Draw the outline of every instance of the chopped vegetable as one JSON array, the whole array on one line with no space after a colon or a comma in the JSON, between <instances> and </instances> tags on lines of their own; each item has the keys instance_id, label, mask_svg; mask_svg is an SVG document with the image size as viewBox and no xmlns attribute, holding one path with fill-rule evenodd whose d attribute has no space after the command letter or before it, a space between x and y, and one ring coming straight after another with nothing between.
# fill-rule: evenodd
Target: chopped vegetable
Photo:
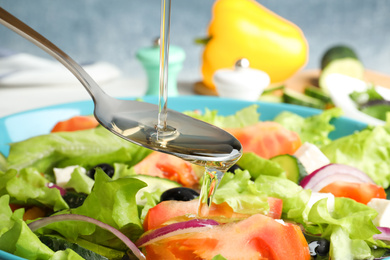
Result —
<instances>
[{"instance_id":1,"label":"chopped vegetable","mask_svg":"<svg viewBox=\"0 0 390 260\"><path fill-rule=\"evenodd\" d=\"M298 134L292 131L286 129L281 125L275 122L267 121L265 122L260 122L254 125L240 128L225 129L229 132L241 142L244 152L253 152L262 157L268 159L275 156L283 154L292 154L301 146L301 140Z\"/></svg>"},{"instance_id":2,"label":"chopped vegetable","mask_svg":"<svg viewBox=\"0 0 390 260\"><path fill-rule=\"evenodd\" d=\"M365 204L369 203L373 198L377 198L384 199L386 198L386 194L383 188L377 185L370 183L354 183L342 181L334 181L321 189L319 192L330 193L337 197L344 197L353 199L358 202Z\"/></svg>"},{"instance_id":3,"label":"chopped vegetable","mask_svg":"<svg viewBox=\"0 0 390 260\"><path fill-rule=\"evenodd\" d=\"M73 214L64 214L62 215L57 215L44 218L34 221L29 224L29 228L34 231L52 223L64 221L82 221L91 223L109 231L119 238L134 254L139 260L146 259L142 252L141 252L129 238L122 233L116 229L104 223L93 218L81 215Z\"/></svg>"},{"instance_id":4,"label":"chopped vegetable","mask_svg":"<svg viewBox=\"0 0 390 260\"><path fill-rule=\"evenodd\" d=\"M332 109L308 118L285 112L276 118L279 124L263 123L267 126L272 126L299 137L300 142L311 142L310 147L324 156L308 156L304 167L318 168L325 163L321 158L327 158L331 161L345 159L347 163L331 164L316 170L301 181L306 190L296 183L300 178L299 163L305 161L303 153L313 154L312 149L305 149L305 144L291 154L283 153L270 160L250 152L245 152L234 168L225 173L215 194L208 219L197 218L199 203L195 190L200 180L195 181L190 197L183 199L175 193L184 189L179 183L167 178L188 172L187 165L157 157L153 160L147 159L150 152L116 138L100 127L82 131L53 133L14 144L4 170L0 172L0 249L28 259L34 258L45 259L57 257L81 259L77 252L69 249L54 252L39 240L42 234L58 238L57 242L74 243L110 259L121 259L128 249L123 242L111 233L88 222L66 221L52 223L32 233L23 220L23 214L35 220L30 224L39 223L38 217L53 214L49 217L83 215L109 225L143 248L147 259L240 259L258 255L270 259L309 259L309 242L317 258L346 259L368 259L383 257L390 248L387 241L387 231L382 229L389 225L383 187L373 184L373 180L384 187L389 178L387 142L389 131L388 125L380 127L371 127L356 134L337 140L331 140L330 133L334 128L330 120L341 115L340 110ZM227 129L256 129L262 131L256 106L250 106L231 116L221 116L215 111L208 110L204 115L197 114L197 118L207 120ZM137 174L135 165L142 161L161 166L170 166L177 174L163 174L159 177ZM53 175L53 168L62 168L75 165L65 180L61 180L61 174ZM336 197L356 185L353 195L359 194L364 200ZM274 151L274 142L256 142L262 144L269 150ZM251 139L256 139L260 134L254 130ZM353 184L344 181L351 178L356 180ZM60 187L54 180L65 183ZM108 166L110 173L103 171ZM308 241L302 236L303 230ZM140 250L133 247L136 254Z\"/></svg>"},{"instance_id":5,"label":"chopped vegetable","mask_svg":"<svg viewBox=\"0 0 390 260\"><path fill-rule=\"evenodd\" d=\"M76 116L67 120L59 122L55 125L51 131L52 132L60 132L67 131L65 132L74 131L85 130L94 128L98 126L99 122L92 116Z\"/></svg>"},{"instance_id":6,"label":"chopped vegetable","mask_svg":"<svg viewBox=\"0 0 390 260\"><path fill-rule=\"evenodd\" d=\"M329 74L335 73L347 75L359 79L363 79L364 75L364 67L354 50L349 46L340 45L336 45L327 50L323 56L321 60L321 72L319 80L319 86L327 93L326 79Z\"/></svg>"},{"instance_id":7,"label":"chopped vegetable","mask_svg":"<svg viewBox=\"0 0 390 260\"><path fill-rule=\"evenodd\" d=\"M174 223L154 230L144 234L135 244L139 247L143 247L149 244L154 243L162 239L169 237L175 236L179 234L182 234L196 232L202 232L206 231L211 226L220 224L218 222L210 219L193 219L187 221Z\"/></svg>"},{"instance_id":8,"label":"chopped vegetable","mask_svg":"<svg viewBox=\"0 0 390 260\"><path fill-rule=\"evenodd\" d=\"M304 178L300 183L301 186L306 189L310 189L314 191L319 191L328 185L334 182L338 181L358 183L368 183L375 184L371 178L366 174L356 168L347 165L335 164L328 164L318 169L309 175Z\"/></svg>"},{"instance_id":9,"label":"chopped vegetable","mask_svg":"<svg viewBox=\"0 0 390 260\"><path fill-rule=\"evenodd\" d=\"M228 68L232 67L238 59L245 58L250 59L251 67L264 71L270 76L272 83L278 82L282 82L299 70L306 63L308 56L308 47L307 42L301 30L295 25L272 12L253 0L219 0L214 3L212 18L208 31L208 41L204 49L202 66L203 82L208 88L215 89L212 79L213 74L219 69Z\"/></svg>"}]
</instances>

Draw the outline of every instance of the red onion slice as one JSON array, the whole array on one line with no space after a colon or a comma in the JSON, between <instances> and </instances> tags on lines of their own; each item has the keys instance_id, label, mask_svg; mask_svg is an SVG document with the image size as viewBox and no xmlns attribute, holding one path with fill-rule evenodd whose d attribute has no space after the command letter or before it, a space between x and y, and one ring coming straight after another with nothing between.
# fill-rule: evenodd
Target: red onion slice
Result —
<instances>
[{"instance_id":1,"label":"red onion slice","mask_svg":"<svg viewBox=\"0 0 390 260\"><path fill-rule=\"evenodd\" d=\"M144 255L131 240L118 230L107 224L92 218L86 216L75 214L63 214L61 215L57 215L44 218L35 221L28 224L29 228L34 232L34 231L47 225L52 223L64 221L82 221L91 223L96 225L110 232L116 236L130 249L139 260L144 260L146 259Z\"/></svg>"},{"instance_id":2,"label":"red onion slice","mask_svg":"<svg viewBox=\"0 0 390 260\"><path fill-rule=\"evenodd\" d=\"M377 227L378 230L381 231L381 234L376 234L372 237L375 239L390 241L390 228L386 227Z\"/></svg>"},{"instance_id":3,"label":"red onion slice","mask_svg":"<svg viewBox=\"0 0 390 260\"><path fill-rule=\"evenodd\" d=\"M59 190L60 191L60 195L63 196L66 194L66 189L63 188L55 184L50 182L51 183L47 183L46 186L49 188L55 188Z\"/></svg>"},{"instance_id":4,"label":"red onion slice","mask_svg":"<svg viewBox=\"0 0 390 260\"><path fill-rule=\"evenodd\" d=\"M142 247L168 237L174 236L180 234L196 232L202 232L206 230L211 228L212 226L219 225L217 221L210 219L195 219L187 221L171 224L151 231L143 235L136 243L137 247Z\"/></svg>"},{"instance_id":5,"label":"red onion slice","mask_svg":"<svg viewBox=\"0 0 390 260\"><path fill-rule=\"evenodd\" d=\"M341 181L355 183L370 183L375 184L375 182L365 173L354 167L346 165L340 164L328 164L316 170L312 173L303 178L300 184L304 189L310 189L314 191L319 191L327 185L336 181Z\"/></svg>"}]
</instances>

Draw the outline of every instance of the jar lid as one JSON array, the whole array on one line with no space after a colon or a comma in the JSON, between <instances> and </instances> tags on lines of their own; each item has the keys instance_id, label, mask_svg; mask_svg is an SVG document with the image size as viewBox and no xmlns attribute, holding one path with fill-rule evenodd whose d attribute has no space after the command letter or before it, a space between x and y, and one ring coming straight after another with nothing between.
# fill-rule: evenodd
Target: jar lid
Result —
<instances>
[{"instance_id":1,"label":"jar lid","mask_svg":"<svg viewBox=\"0 0 390 260\"><path fill-rule=\"evenodd\" d=\"M216 71L213 76L213 81L220 96L240 99L251 100L257 100L266 87L270 84L270 78L268 74L263 71L257 69L253 69L249 67L249 61L244 58L237 61L234 68L226 69L221 69Z\"/></svg>"}]
</instances>

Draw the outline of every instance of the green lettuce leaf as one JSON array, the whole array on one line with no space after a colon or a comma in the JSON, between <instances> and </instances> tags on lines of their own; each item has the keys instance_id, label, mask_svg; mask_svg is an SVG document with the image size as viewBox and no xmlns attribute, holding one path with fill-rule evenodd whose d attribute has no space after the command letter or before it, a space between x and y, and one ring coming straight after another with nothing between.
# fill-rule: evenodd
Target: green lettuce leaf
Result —
<instances>
[{"instance_id":1,"label":"green lettuce leaf","mask_svg":"<svg viewBox=\"0 0 390 260\"><path fill-rule=\"evenodd\" d=\"M48 180L43 177L37 169L33 168L24 168L17 174L15 170L10 170L5 173L0 172L0 194L9 194L13 203L25 205L35 205L40 206L44 205L54 209L56 211L69 208L67 204L63 199L58 189L54 189L47 187Z\"/></svg>"},{"instance_id":2,"label":"green lettuce leaf","mask_svg":"<svg viewBox=\"0 0 390 260\"><path fill-rule=\"evenodd\" d=\"M131 176L136 174L136 173L133 167L130 167L129 165L121 163L114 163L114 174L112 178L113 180L117 179Z\"/></svg>"},{"instance_id":3,"label":"green lettuce leaf","mask_svg":"<svg viewBox=\"0 0 390 260\"><path fill-rule=\"evenodd\" d=\"M218 204L225 202L236 212L244 214L251 214L262 213L264 214L268 212L269 208L267 197L263 193L256 189L255 183L251 180L251 176L248 171L236 170L234 174L229 172L225 173L219 184L218 188L215 193L213 201Z\"/></svg>"},{"instance_id":4,"label":"green lettuce leaf","mask_svg":"<svg viewBox=\"0 0 390 260\"><path fill-rule=\"evenodd\" d=\"M329 158L331 162L345 164L355 167L361 170L371 177L378 185L380 185L386 189L390 186L390 166L388 162L390 159L390 121L384 126L370 127L354 134L340 138L321 148L324 154Z\"/></svg>"},{"instance_id":5,"label":"green lettuce leaf","mask_svg":"<svg viewBox=\"0 0 390 260\"><path fill-rule=\"evenodd\" d=\"M5 156L0 152L0 171L6 171L7 169L7 161Z\"/></svg>"},{"instance_id":6,"label":"green lettuce leaf","mask_svg":"<svg viewBox=\"0 0 390 260\"><path fill-rule=\"evenodd\" d=\"M226 258L219 254L219 255L213 257L212 260L228 260Z\"/></svg>"},{"instance_id":7,"label":"green lettuce leaf","mask_svg":"<svg viewBox=\"0 0 390 260\"><path fill-rule=\"evenodd\" d=\"M388 163L390 160L390 127L386 126L377 126L377 127L366 129L349 136L340 138L321 148L322 152L327 156L332 163L337 163L349 165L357 168L361 170L371 177L378 185L380 185L386 189L390 186L390 164Z\"/></svg>"},{"instance_id":8,"label":"green lettuce leaf","mask_svg":"<svg viewBox=\"0 0 390 260\"><path fill-rule=\"evenodd\" d=\"M307 218L304 213L306 206L310 199L311 194L311 190L305 190L300 186L293 182L287 179L278 178L274 176L261 175L254 181L257 189L268 196L278 198L283 200L282 218L295 221L300 223L304 223Z\"/></svg>"},{"instance_id":9,"label":"green lettuce leaf","mask_svg":"<svg viewBox=\"0 0 390 260\"><path fill-rule=\"evenodd\" d=\"M83 131L50 133L51 134L34 137L21 142L11 144L8 159L8 168L20 170L26 167L36 167L39 171L51 175L54 167L62 168L72 165L78 165L88 169L100 163L107 163L112 164L115 162L120 162L128 164L131 166L136 164L152 151L124 140L102 127L97 128Z\"/></svg>"},{"instance_id":10,"label":"green lettuce leaf","mask_svg":"<svg viewBox=\"0 0 390 260\"><path fill-rule=\"evenodd\" d=\"M341 227L337 227L332 233L330 239L331 242L330 247L330 253L331 259L340 260L369 259L373 259L370 248L366 242L362 240L356 239L352 239L348 236L348 232Z\"/></svg>"},{"instance_id":11,"label":"green lettuce leaf","mask_svg":"<svg viewBox=\"0 0 390 260\"><path fill-rule=\"evenodd\" d=\"M192 111L188 111L184 112L186 114L195 118L206 122L214 125L221 128L238 128L247 126L252 125L258 122L260 114L257 111L258 105L252 105L238 111L234 115L224 116L218 115L218 110L210 110L206 108L204 114L200 114L196 112Z\"/></svg>"},{"instance_id":12,"label":"green lettuce leaf","mask_svg":"<svg viewBox=\"0 0 390 260\"><path fill-rule=\"evenodd\" d=\"M138 210L136 203L136 193L142 188L146 186L145 183L135 178L121 178L114 181L104 173L101 169L97 169L95 176L95 183L93 188L81 207L58 213L59 214L78 214L91 217L106 223L111 226L121 231L134 241L144 232L140 220ZM61 222L50 224L43 228L41 232L50 232L50 230L54 230L72 241L80 237L94 243L103 245L120 250L124 249L124 245L111 233L99 228L92 224L83 222L71 222Z\"/></svg>"},{"instance_id":13,"label":"green lettuce leaf","mask_svg":"<svg viewBox=\"0 0 390 260\"><path fill-rule=\"evenodd\" d=\"M84 258L77 254L77 253L70 249L65 249L67 250L62 250L55 252L53 256L49 259L52 260L80 260L84 259Z\"/></svg>"},{"instance_id":14,"label":"green lettuce leaf","mask_svg":"<svg viewBox=\"0 0 390 260\"><path fill-rule=\"evenodd\" d=\"M244 153L237 163L237 165L241 167L241 168L249 171L252 178L252 179L256 179L258 176L263 175L267 175L279 177L283 178L287 178L286 175L285 171L281 167L280 165L267 159L265 159L259 156L254 153L250 152L251 153Z\"/></svg>"},{"instance_id":15,"label":"green lettuce leaf","mask_svg":"<svg viewBox=\"0 0 390 260\"><path fill-rule=\"evenodd\" d=\"M301 137L302 143L307 142L315 144L321 146L330 143L329 133L335 129L334 125L329 122L334 118L340 117L342 114L342 110L339 108L333 108L325 111L317 115L310 116L305 118L291 112L286 111L279 114L274 120L282 125L286 128L297 133Z\"/></svg>"},{"instance_id":16,"label":"green lettuce leaf","mask_svg":"<svg viewBox=\"0 0 390 260\"><path fill-rule=\"evenodd\" d=\"M309 212L308 221L310 224L306 226L306 230L313 234L322 234L323 237L329 238L336 228L339 227L346 231L351 239L369 240L374 234L378 234L379 232L373 223L373 220L377 214L375 210L363 204L347 198L335 198L334 211L331 213L327 211L326 199L321 200L314 204Z\"/></svg>"},{"instance_id":17,"label":"green lettuce leaf","mask_svg":"<svg viewBox=\"0 0 390 260\"><path fill-rule=\"evenodd\" d=\"M94 180L87 176L81 167L78 167L74 169L74 170L69 181L65 184L65 188L70 189L74 189L76 192L81 193L90 194L94 184Z\"/></svg>"},{"instance_id":18,"label":"green lettuce leaf","mask_svg":"<svg viewBox=\"0 0 390 260\"><path fill-rule=\"evenodd\" d=\"M155 206L160 202L161 194L160 192L156 193L158 192L151 193L146 191L143 194L142 199L146 200L146 202L141 208L140 219L143 224L143 220L144 221L149 209L153 208Z\"/></svg>"},{"instance_id":19,"label":"green lettuce leaf","mask_svg":"<svg viewBox=\"0 0 390 260\"><path fill-rule=\"evenodd\" d=\"M8 252L27 259L49 259L53 256L54 252L40 241L37 236L36 236L22 219L24 213L24 209L18 209L13 214L9 206L9 195L5 195L0 198L0 250Z\"/></svg>"}]
</instances>

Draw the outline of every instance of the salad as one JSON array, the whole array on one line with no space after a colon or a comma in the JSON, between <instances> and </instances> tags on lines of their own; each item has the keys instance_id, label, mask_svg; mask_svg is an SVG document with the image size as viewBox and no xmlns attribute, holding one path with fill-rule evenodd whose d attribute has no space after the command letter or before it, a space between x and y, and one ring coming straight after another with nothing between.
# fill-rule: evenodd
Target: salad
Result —
<instances>
[{"instance_id":1,"label":"salad","mask_svg":"<svg viewBox=\"0 0 390 260\"><path fill-rule=\"evenodd\" d=\"M337 107L306 118L287 111L280 113L271 121L263 121L254 104L228 116L220 116L216 110L188 111L190 115L223 128L235 135L243 144L244 154L237 164L224 175L217 190L207 219L197 219L197 199L199 184L202 180L203 169L165 154L156 153L123 140L97 125L92 117L79 117L59 123L53 133L38 136L10 144L9 156L0 159L0 250L29 259L138 259L292 259L384 259L390 255L390 242L389 204L385 191L390 185L390 122L383 126L370 127L333 141L330 137L334 127L330 122L343 114Z\"/></svg>"}]
</instances>

